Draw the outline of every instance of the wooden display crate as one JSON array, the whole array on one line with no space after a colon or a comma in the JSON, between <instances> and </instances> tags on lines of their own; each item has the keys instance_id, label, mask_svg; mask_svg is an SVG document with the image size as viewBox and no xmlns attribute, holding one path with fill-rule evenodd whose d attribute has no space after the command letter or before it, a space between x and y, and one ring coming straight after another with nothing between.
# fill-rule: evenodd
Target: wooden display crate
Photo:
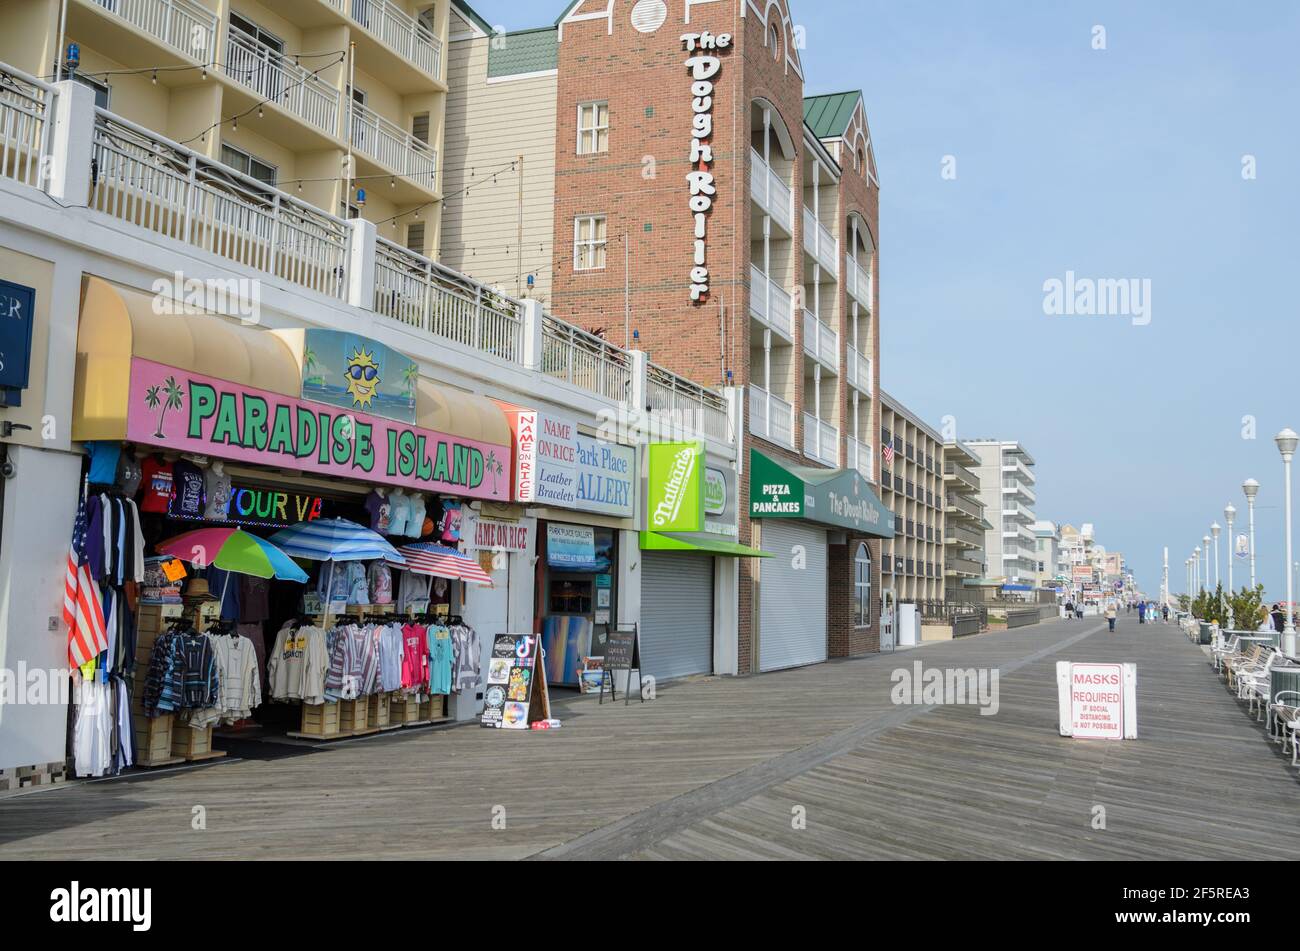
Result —
<instances>
[{"instance_id":1,"label":"wooden display crate","mask_svg":"<svg viewBox=\"0 0 1300 951\"><path fill-rule=\"evenodd\" d=\"M346 733L366 732L369 728L369 698L363 698L342 701L339 705L339 732Z\"/></svg>"},{"instance_id":2,"label":"wooden display crate","mask_svg":"<svg viewBox=\"0 0 1300 951\"><path fill-rule=\"evenodd\" d=\"M418 722L420 718L420 705L416 700L395 695L390 703L390 725L406 725Z\"/></svg>"},{"instance_id":3,"label":"wooden display crate","mask_svg":"<svg viewBox=\"0 0 1300 951\"><path fill-rule=\"evenodd\" d=\"M373 694L369 699L368 726L373 729L383 729L390 726L391 718L391 711L390 707L392 696L387 693Z\"/></svg>"},{"instance_id":4,"label":"wooden display crate","mask_svg":"<svg viewBox=\"0 0 1300 951\"><path fill-rule=\"evenodd\" d=\"M436 695L420 704L419 720L427 722L445 719L447 715L447 695Z\"/></svg>"},{"instance_id":5,"label":"wooden display crate","mask_svg":"<svg viewBox=\"0 0 1300 951\"><path fill-rule=\"evenodd\" d=\"M311 705L303 704L302 709L301 734L310 737L324 737L335 736L340 733L340 705L336 703L326 703L321 705Z\"/></svg>"},{"instance_id":6,"label":"wooden display crate","mask_svg":"<svg viewBox=\"0 0 1300 951\"><path fill-rule=\"evenodd\" d=\"M176 726L172 732L172 754L190 761L220 758L226 755L224 751L212 750L213 727L197 730L183 723Z\"/></svg>"}]
</instances>

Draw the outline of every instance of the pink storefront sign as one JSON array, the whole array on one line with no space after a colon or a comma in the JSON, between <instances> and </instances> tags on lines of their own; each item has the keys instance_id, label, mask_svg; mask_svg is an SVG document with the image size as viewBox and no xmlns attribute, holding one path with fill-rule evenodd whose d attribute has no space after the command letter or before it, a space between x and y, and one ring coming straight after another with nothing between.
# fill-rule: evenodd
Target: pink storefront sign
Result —
<instances>
[{"instance_id":1,"label":"pink storefront sign","mask_svg":"<svg viewBox=\"0 0 1300 951\"><path fill-rule=\"evenodd\" d=\"M507 499L510 491L511 447L467 439L321 403L283 396L133 357L126 438L132 442L268 466L417 489L468 498Z\"/></svg>"}]
</instances>

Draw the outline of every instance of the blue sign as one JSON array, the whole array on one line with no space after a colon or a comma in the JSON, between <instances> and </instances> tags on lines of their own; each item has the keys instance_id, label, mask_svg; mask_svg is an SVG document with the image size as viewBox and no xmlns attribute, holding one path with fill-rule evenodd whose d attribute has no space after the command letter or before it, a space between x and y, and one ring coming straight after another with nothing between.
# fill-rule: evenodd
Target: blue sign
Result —
<instances>
[{"instance_id":1,"label":"blue sign","mask_svg":"<svg viewBox=\"0 0 1300 951\"><path fill-rule=\"evenodd\" d=\"M305 332L304 341L301 396L306 399L414 425L416 414L419 368L415 361L376 341L350 332L311 328Z\"/></svg>"},{"instance_id":2,"label":"blue sign","mask_svg":"<svg viewBox=\"0 0 1300 951\"><path fill-rule=\"evenodd\" d=\"M597 570L600 566L596 556L595 533L594 528L587 526L578 526L550 523L547 527L547 559L549 567L575 571L588 571Z\"/></svg>"},{"instance_id":3,"label":"blue sign","mask_svg":"<svg viewBox=\"0 0 1300 951\"><path fill-rule=\"evenodd\" d=\"M28 387L34 318L35 288L0 280L0 388L19 390Z\"/></svg>"}]
</instances>

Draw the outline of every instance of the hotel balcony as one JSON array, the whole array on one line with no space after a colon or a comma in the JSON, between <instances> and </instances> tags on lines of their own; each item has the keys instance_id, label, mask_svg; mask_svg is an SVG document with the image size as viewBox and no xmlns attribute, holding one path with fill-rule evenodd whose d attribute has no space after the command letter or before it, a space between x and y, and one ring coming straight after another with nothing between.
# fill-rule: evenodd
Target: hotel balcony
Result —
<instances>
[{"instance_id":1,"label":"hotel balcony","mask_svg":"<svg viewBox=\"0 0 1300 951\"><path fill-rule=\"evenodd\" d=\"M973 490L979 490L980 484L978 477L967 468L956 463L949 462L945 464L944 473L945 481L960 483Z\"/></svg>"},{"instance_id":2,"label":"hotel balcony","mask_svg":"<svg viewBox=\"0 0 1300 951\"><path fill-rule=\"evenodd\" d=\"M410 92L415 88L402 73L415 69L443 84L443 53L441 41L422 23L388 0L321 0L326 4L347 16L364 30L355 34L359 55L374 62L375 54L380 54L391 68L384 71L385 79L401 92Z\"/></svg>"},{"instance_id":3,"label":"hotel balcony","mask_svg":"<svg viewBox=\"0 0 1300 951\"><path fill-rule=\"evenodd\" d=\"M818 220L810 208L804 207L803 212L803 245L808 254L818 261L824 269L832 275L837 275L839 256L839 243L830 231Z\"/></svg>"},{"instance_id":4,"label":"hotel balcony","mask_svg":"<svg viewBox=\"0 0 1300 951\"><path fill-rule=\"evenodd\" d=\"M215 61L218 18L213 10L193 0L73 0L68 9L68 33L93 36L103 49L111 52L115 59L127 65L170 66L189 62L209 64ZM171 58L159 56L159 44L175 55Z\"/></svg>"},{"instance_id":5,"label":"hotel balcony","mask_svg":"<svg viewBox=\"0 0 1300 951\"><path fill-rule=\"evenodd\" d=\"M956 557L945 558L945 574L968 577L981 577L984 572L984 567L981 563L968 559Z\"/></svg>"},{"instance_id":6,"label":"hotel balcony","mask_svg":"<svg viewBox=\"0 0 1300 951\"><path fill-rule=\"evenodd\" d=\"M767 391L752 384L749 388L749 429L751 434L790 449L794 449L794 411L792 405Z\"/></svg>"},{"instance_id":7,"label":"hotel balcony","mask_svg":"<svg viewBox=\"0 0 1300 951\"><path fill-rule=\"evenodd\" d=\"M351 115L351 145L356 152L373 160L382 171L408 180L430 192L437 192L437 152L427 144L391 121L359 103L353 103Z\"/></svg>"},{"instance_id":8,"label":"hotel balcony","mask_svg":"<svg viewBox=\"0 0 1300 951\"><path fill-rule=\"evenodd\" d=\"M870 313L872 309L872 283L870 275L850 256L845 255L844 279L849 296L856 300Z\"/></svg>"},{"instance_id":9,"label":"hotel balcony","mask_svg":"<svg viewBox=\"0 0 1300 951\"><path fill-rule=\"evenodd\" d=\"M838 375L839 343L839 336L836 331L821 321L811 311L803 310L803 348L805 353L821 364L833 374Z\"/></svg>"},{"instance_id":10,"label":"hotel balcony","mask_svg":"<svg viewBox=\"0 0 1300 951\"><path fill-rule=\"evenodd\" d=\"M945 522L945 544L954 545L962 545L974 548L983 548L985 537L983 532L973 530L969 528L955 524L949 524Z\"/></svg>"},{"instance_id":11,"label":"hotel balcony","mask_svg":"<svg viewBox=\"0 0 1300 951\"><path fill-rule=\"evenodd\" d=\"M751 148L750 187L751 197L765 213L771 216L774 222L789 235L793 235L793 194L791 189L772 168L768 165L757 151Z\"/></svg>"},{"instance_id":12,"label":"hotel balcony","mask_svg":"<svg viewBox=\"0 0 1300 951\"><path fill-rule=\"evenodd\" d=\"M874 482L875 478L873 469L874 457L873 447L860 441L853 437L848 437L846 441L846 450L847 456L846 463L848 468L856 469L868 482Z\"/></svg>"},{"instance_id":13,"label":"hotel balcony","mask_svg":"<svg viewBox=\"0 0 1300 951\"><path fill-rule=\"evenodd\" d=\"M847 349L847 367L848 383L870 396L874 391L874 380L871 360L863 355L853 346L849 345Z\"/></svg>"},{"instance_id":14,"label":"hotel balcony","mask_svg":"<svg viewBox=\"0 0 1300 951\"><path fill-rule=\"evenodd\" d=\"M946 513L959 513L977 521L983 521L983 514L981 508L977 503L958 495L948 494L946 498Z\"/></svg>"},{"instance_id":15,"label":"hotel balcony","mask_svg":"<svg viewBox=\"0 0 1300 951\"><path fill-rule=\"evenodd\" d=\"M806 412L803 416L804 429L803 450L804 455L832 468L839 466L838 449L839 430L830 424L820 420Z\"/></svg>"},{"instance_id":16,"label":"hotel balcony","mask_svg":"<svg viewBox=\"0 0 1300 951\"><path fill-rule=\"evenodd\" d=\"M789 342L793 343L793 305L791 296L783 290L757 266L751 264L750 271L751 282L749 298L750 313L758 322Z\"/></svg>"},{"instance_id":17,"label":"hotel balcony","mask_svg":"<svg viewBox=\"0 0 1300 951\"><path fill-rule=\"evenodd\" d=\"M338 90L287 56L246 35L232 25L228 32L225 61L222 68L228 76L254 93L253 102L265 100L306 122L330 138L339 137L340 95Z\"/></svg>"}]
</instances>

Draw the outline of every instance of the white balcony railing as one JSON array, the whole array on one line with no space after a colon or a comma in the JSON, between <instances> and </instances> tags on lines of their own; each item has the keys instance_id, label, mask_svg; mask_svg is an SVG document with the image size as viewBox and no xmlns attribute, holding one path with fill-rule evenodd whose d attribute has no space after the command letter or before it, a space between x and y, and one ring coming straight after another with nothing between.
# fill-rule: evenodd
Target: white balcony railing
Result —
<instances>
[{"instance_id":1,"label":"white balcony railing","mask_svg":"<svg viewBox=\"0 0 1300 951\"><path fill-rule=\"evenodd\" d=\"M603 396L617 403L629 403L632 397L631 359L629 353L597 336L582 330L556 318L548 316L544 318L542 371L547 374Z\"/></svg>"},{"instance_id":2,"label":"white balcony railing","mask_svg":"<svg viewBox=\"0 0 1300 951\"><path fill-rule=\"evenodd\" d=\"M0 177L9 178L28 185L41 187L43 158L47 155L47 136L54 93L51 86L24 73L6 68L0 75Z\"/></svg>"},{"instance_id":3,"label":"white balcony railing","mask_svg":"<svg viewBox=\"0 0 1300 951\"><path fill-rule=\"evenodd\" d=\"M804 426L804 455L833 468L838 465L838 429L806 412L803 416Z\"/></svg>"},{"instance_id":4,"label":"white balcony railing","mask_svg":"<svg viewBox=\"0 0 1300 951\"><path fill-rule=\"evenodd\" d=\"M791 296L785 292L757 266L751 265L750 310L758 320L789 341L793 341L793 305Z\"/></svg>"},{"instance_id":5,"label":"white balcony railing","mask_svg":"<svg viewBox=\"0 0 1300 951\"><path fill-rule=\"evenodd\" d=\"M215 57L217 28L218 24L216 13L190 0L92 0L95 4L198 62L211 63Z\"/></svg>"},{"instance_id":6,"label":"white balcony railing","mask_svg":"<svg viewBox=\"0 0 1300 951\"><path fill-rule=\"evenodd\" d=\"M726 401L719 393L684 379L652 363L647 363L646 400L657 433L696 433L728 444L732 443L731 427Z\"/></svg>"},{"instance_id":7,"label":"white balcony railing","mask_svg":"<svg viewBox=\"0 0 1300 951\"><path fill-rule=\"evenodd\" d=\"M847 349L847 372L849 384L870 395L874 390L874 380L871 360L863 355L853 346L849 345Z\"/></svg>"},{"instance_id":8,"label":"white balcony railing","mask_svg":"<svg viewBox=\"0 0 1300 951\"><path fill-rule=\"evenodd\" d=\"M383 238L377 238L374 310L408 325L500 358L509 363L521 363L523 350L523 318L519 302Z\"/></svg>"},{"instance_id":9,"label":"white balcony railing","mask_svg":"<svg viewBox=\"0 0 1300 951\"><path fill-rule=\"evenodd\" d=\"M818 260L822 267L833 275L837 274L839 258L839 242L806 205L803 210L803 244L808 253Z\"/></svg>"},{"instance_id":10,"label":"white balcony railing","mask_svg":"<svg viewBox=\"0 0 1300 951\"><path fill-rule=\"evenodd\" d=\"M847 290L850 296L857 300L869 313L872 308L872 287L870 275L850 256L846 255L845 259L844 278Z\"/></svg>"},{"instance_id":11,"label":"white balcony railing","mask_svg":"<svg viewBox=\"0 0 1300 951\"><path fill-rule=\"evenodd\" d=\"M227 75L256 92L264 99L303 119L328 135L338 135L340 93L310 70L306 69L289 58L232 27L228 34L226 62L223 67Z\"/></svg>"},{"instance_id":12,"label":"white balcony railing","mask_svg":"<svg viewBox=\"0 0 1300 951\"><path fill-rule=\"evenodd\" d=\"M855 469L869 482L874 481L873 462L873 447L863 443L853 437L848 437L846 443L846 451L847 455L846 464L848 468Z\"/></svg>"},{"instance_id":13,"label":"white balcony railing","mask_svg":"<svg viewBox=\"0 0 1300 951\"><path fill-rule=\"evenodd\" d=\"M326 0L335 8L348 15L403 58L411 62L428 74L441 79L442 47L440 40L422 23L389 0Z\"/></svg>"},{"instance_id":14,"label":"white balcony railing","mask_svg":"<svg viewBox=\"0 0 1300 951\"><path fill-rule=\"evenodd\" d=\"M793 232L793 194L791 189L769 165L756 150L751 149L750 189L752 197L773 219L786 232Z\"/></svg>"},{"instance_id":15,"label":"white balcony railing","mask_svg":"<svg viewBox=\"0 0 1300 951\"><path fill-rule=\"evenodd\" d=\"M352 105L352 147L369 156L391 171L431 190L436 190L437 154L430 146L387 119L358 103Z\"/></svg>"},{"instance_id":16,"label":"white balcony railing","mask_svg":"<svg viewBox=\"0 0 1300 951\"><path fill-rule=\"evenodd\" d=\"M838 374L839 335L836 331L822 322L811 311L803 310L803 347L805 352L834 373Z\"/></svg>"},{"instance_id":17,"label":"white balcony railing","mask_svg":"<svg viewBox=\"0 0 1300 951\"><path fill-rule=\"evenodd\" d=\"M790 449L794 449L794 411L792 405L760 387L750 385L749 390L749 431L754 435Z\"/></svg>"},{"instance_id":18,"label":"white balcony railing","mask_svg":"<svg viewBox=\"0 0 1300 951\"><path fill-rule=\"evenodd\" d=\"M332 297L343 298L346 285L347 223L103 110L97 110L93 141L94 175L89 207L112 217Z\"/></svg>"}]
</instances>

